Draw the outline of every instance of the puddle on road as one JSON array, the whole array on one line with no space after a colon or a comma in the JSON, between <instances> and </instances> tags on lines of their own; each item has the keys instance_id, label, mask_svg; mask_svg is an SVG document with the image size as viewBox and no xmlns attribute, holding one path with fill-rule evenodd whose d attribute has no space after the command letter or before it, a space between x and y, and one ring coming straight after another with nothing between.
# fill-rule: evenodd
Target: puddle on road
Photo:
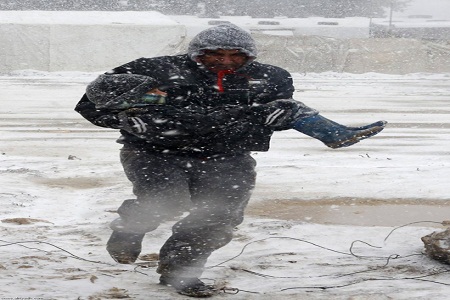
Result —
<instances>
[{"instance_id":1,"label":"puddle on road","mask_svg":"<svg viewBox=\"0 0 450 300\"><path fill-rule=\"evenodd\" d=\"M408 200L402 199L384 200L362 199L328 199L326 200L283 200L263 201L250 204L247 210L247 214L261 217L278 219L303 221L311 223L368 226L399 226L414 222L425 221L441 222L450 220L450 200ZM427 223L421 223L417 226L439 226L439 224Z\"/></svg>"}]
</instances>

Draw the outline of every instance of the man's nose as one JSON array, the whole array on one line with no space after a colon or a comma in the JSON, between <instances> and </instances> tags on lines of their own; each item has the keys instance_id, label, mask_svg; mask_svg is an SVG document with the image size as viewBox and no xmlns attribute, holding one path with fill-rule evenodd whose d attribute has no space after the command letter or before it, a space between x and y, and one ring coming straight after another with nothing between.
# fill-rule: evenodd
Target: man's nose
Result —
<instances>
[{"instance_id":1,"label":"man's nose","mask_svg":"<svg viewBox=\"0 0 450 300\"><path fill-rule=\"evenodd\" d=\"M221 60L221 62L226 64L227 63L231 63L233 62L233 58L232 56L224 55L225 56L221 56L219 59L220 62Z\"/></svg>"}]
</instances>

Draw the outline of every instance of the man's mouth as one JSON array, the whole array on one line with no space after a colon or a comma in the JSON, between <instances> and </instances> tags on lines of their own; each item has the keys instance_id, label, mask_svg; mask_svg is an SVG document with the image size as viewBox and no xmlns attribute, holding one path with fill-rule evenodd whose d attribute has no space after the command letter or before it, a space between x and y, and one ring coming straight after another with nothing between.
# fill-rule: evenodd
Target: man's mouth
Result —
<instances>
[{"instance_id":1,"label":"man's mouth","mask_svg":"<svg viewBox=\"0 0 450 300\"><path fill-rule=\"evenodd\" d=\"M236 66L226 65L216 65L212 67L213 69L220 70L235 70L236 68Z\"/></svg>"}]
</instances>

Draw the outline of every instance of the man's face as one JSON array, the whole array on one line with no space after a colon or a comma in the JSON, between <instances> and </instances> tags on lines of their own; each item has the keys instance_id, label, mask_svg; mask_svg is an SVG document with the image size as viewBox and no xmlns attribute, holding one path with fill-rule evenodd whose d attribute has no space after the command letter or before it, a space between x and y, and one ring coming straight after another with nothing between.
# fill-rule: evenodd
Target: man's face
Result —
<instances>
[{"instance_id":1,"label":"man's face","mask_svg":"<svg viewBox=\"0 0 450 300\"><path fill-rule=\"evenodd\" d=\"M247 62L249 58L246 54L241 52L237 49L219 49L215 50L204 50L204 54L197 57L197 62L202 64L211 71L216 72L227 70L234 71L241 67Z\"/></svg>"}]
</instances>

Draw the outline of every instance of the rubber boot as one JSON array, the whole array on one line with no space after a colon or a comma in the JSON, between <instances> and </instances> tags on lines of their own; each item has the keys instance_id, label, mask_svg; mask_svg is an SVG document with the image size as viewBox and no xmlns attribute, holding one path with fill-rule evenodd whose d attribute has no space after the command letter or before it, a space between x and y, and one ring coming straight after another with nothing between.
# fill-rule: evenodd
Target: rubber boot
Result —
<instances>
[{"instance_id":1,"label":"rubber boot","mask_svg":"<svg viewBox=\"0 0 450 300\"><path fill-rule=\"evenodd\" d=\"M339 124L324 117L319 114L313 116L300 119L294 123L293 128L298 131L323 142L327 146L331 148L338 148L350 146L362 140L373 136L382 131L387 123L386 121L380 121L361 127L349 127Z\"/></svg>"},{"instance_id":2,"label":"rubber boot","mask_svg":"<svg viewBox=\"0 0 450 300\"><path fill-rule=\"evenodd\" d=\"M113 231L111 236L107 243L107 250L113 259L117 262L123 264L130 264L134 263L137 259L141 251L142 240L143 240L145 234L127 233L128 232Z\"/></svg>"}]
</instances>

